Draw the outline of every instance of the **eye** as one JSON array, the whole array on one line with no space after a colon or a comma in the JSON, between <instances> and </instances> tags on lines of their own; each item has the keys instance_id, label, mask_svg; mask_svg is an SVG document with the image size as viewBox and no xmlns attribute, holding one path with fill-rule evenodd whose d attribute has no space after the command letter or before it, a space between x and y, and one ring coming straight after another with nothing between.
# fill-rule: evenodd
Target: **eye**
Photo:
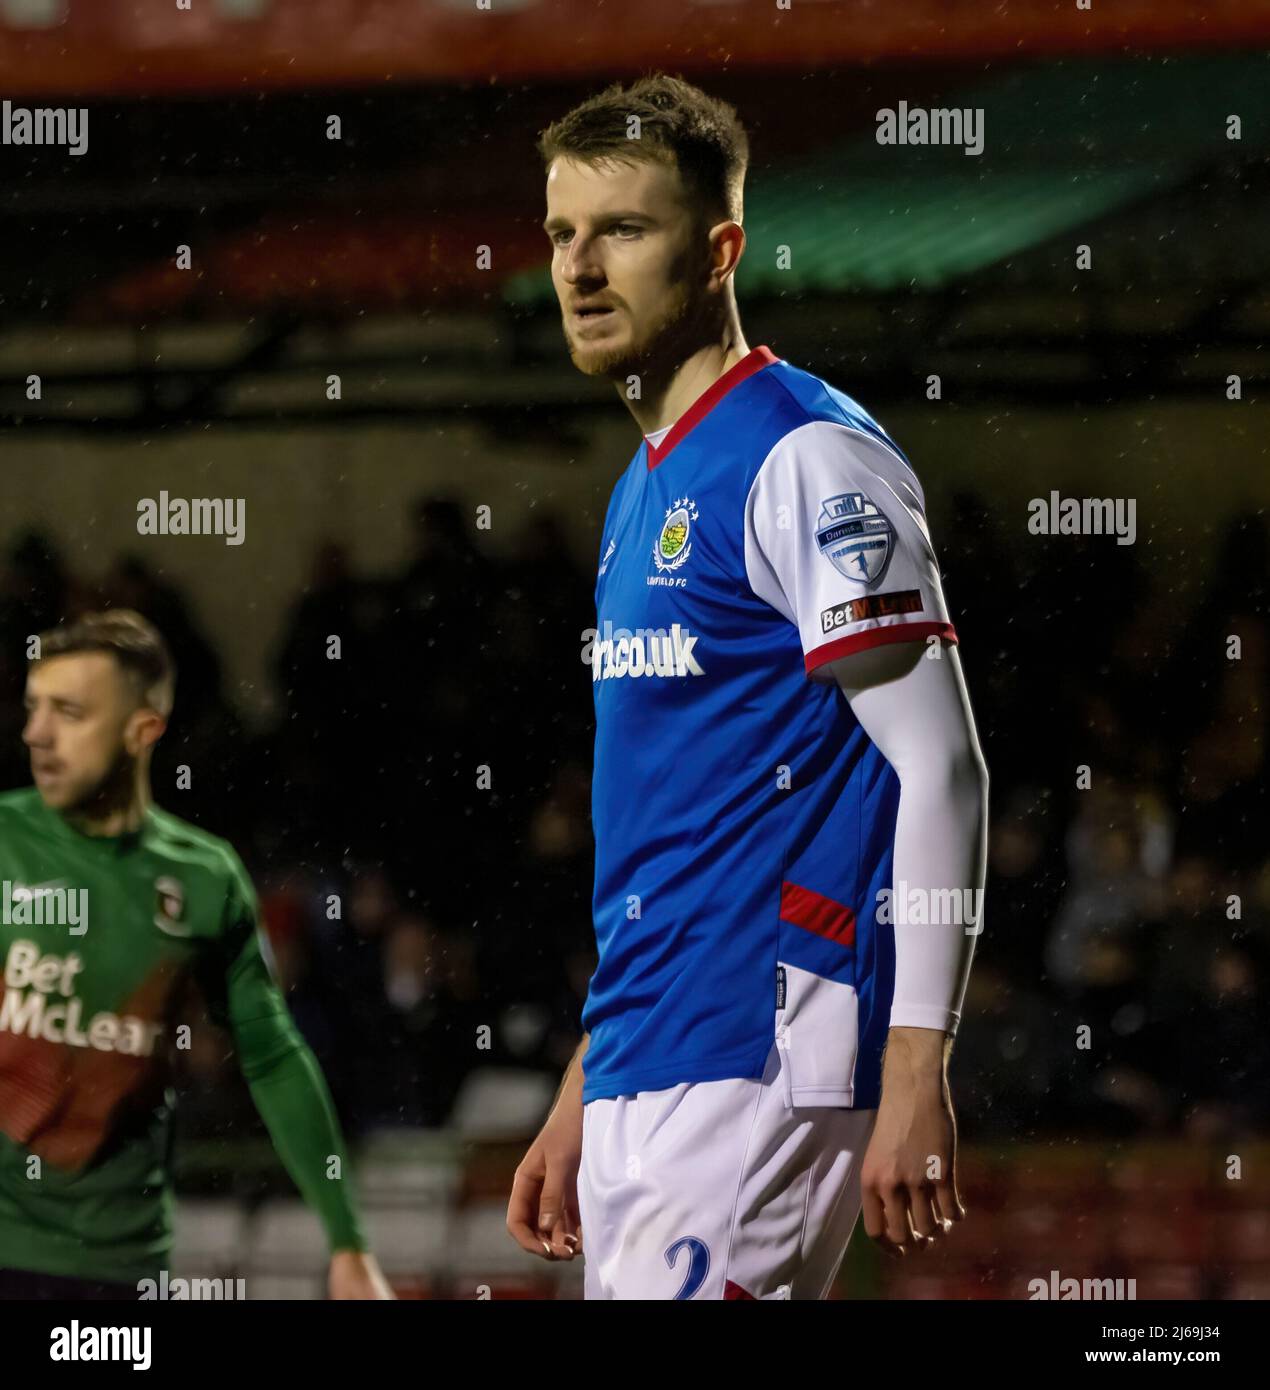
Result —
<instances>
[{"instance_id":1,"label":"eye","mask_svg":"<svg viewBox=\"0 0 1270 1390\"><path fill-rule=\"evenodd\" d=\"M551 235L551 241L557 246L565 244L563 239L571 234L562 230Z\"/></svg>"},{"instance_id":2,"label":"eye","mask_svg":"<svg viewBox=\"0 0 1270 1390\"><path fill-rule=\"evenodd\" d=\"M636 224L626 223L615 224L614 230L620 233L629 233L633 236L638 236L643 229Z\"/></svg>"}]
</instances>

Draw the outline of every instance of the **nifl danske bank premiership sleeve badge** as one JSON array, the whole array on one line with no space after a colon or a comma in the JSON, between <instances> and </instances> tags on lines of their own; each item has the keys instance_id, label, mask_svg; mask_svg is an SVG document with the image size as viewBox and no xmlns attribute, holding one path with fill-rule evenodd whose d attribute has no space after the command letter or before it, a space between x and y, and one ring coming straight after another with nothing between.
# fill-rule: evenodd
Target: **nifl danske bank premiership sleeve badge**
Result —
<instances>
[{"instance_id":1,"label":"nifl danske bank premiership sleeve badge","mask_svg":"<svg viewBox=\"0 0 1270 1390\"><path fill-rule=\"evenodd\" d=\"M894 530L889 520L864 493L842 493L823 500L815 534L819 549L845 578L871 585L881 579L889 562L895 538Z\"/></svg>"}]
</instances>

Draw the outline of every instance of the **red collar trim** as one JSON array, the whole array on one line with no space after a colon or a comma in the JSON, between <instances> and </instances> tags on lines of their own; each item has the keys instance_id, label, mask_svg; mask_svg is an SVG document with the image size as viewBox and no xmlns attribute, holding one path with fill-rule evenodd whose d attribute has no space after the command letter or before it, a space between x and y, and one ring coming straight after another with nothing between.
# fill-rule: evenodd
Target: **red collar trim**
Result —
<instances>
[{"instance_id":1,"label":"red collar trim","mask_svg":"<svg viewBox=\"0 0 1270 1390\"><path fill-rule=\"evenodd\" d=\"M650 471L665 459L674 446L698 424L728 392L757 372L780 360L767 346L757 346L712 384L675 423L659 445L655 446L647 442L647 466Z\"/></svg>"}]
</instances>

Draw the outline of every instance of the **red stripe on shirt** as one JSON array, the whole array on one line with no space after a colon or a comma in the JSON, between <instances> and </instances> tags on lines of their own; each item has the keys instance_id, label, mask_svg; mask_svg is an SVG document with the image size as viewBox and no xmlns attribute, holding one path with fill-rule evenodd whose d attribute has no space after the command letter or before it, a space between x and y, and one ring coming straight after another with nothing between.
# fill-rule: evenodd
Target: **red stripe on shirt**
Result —
<instances>
[{"instance_id":1,"label":"red stripe on shirt","mask_svg":"<svg viewBox=\"0 0 1270 1390\"><path fill-rule=\"evenodd\" d=\"M945 622L905 622L874 629L840 638L815 648L805 654L805 670L809 673L825 663L880 645L898 642L920 640L935 634L954 645L959 641L952 623Z\"/></svg>"},{"instance_id":2,"label":"red stripe on shirt","mask_svg":"<svg viewBox=\"0 0 1270 1390\"><path fill-rule=\"evenodd\" d=\"M849 948L854 946L855 916L850 908L834 900L785 880L782 884L780 919Z\"/></svg>"}]
</instances>

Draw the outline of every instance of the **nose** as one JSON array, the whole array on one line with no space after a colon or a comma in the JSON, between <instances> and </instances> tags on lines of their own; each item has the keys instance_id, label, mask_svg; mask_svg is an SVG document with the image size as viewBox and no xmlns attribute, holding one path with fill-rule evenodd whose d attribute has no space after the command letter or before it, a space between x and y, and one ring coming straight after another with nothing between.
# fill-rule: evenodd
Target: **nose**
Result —
<instances>
[{"instance_id":1,"label":"nose","mask_svg":"<svg viewBox=\"0 0 1270 1390\"><path fill-rule=\"evenodd\" d=\"M50 733L47 720L40 711L34 709L29 712L22 733L23 742L29 747L46 746L50 741Z\"/></svg>"},{"instance_id":2,"label":"nose","mask_svg":"<svg viewBox=\"0 0 1270 1390\"><path fill-rule=\"evenodd\" d=\"M596 287L604 283L604 274L597 258L594 239L575 234L567 247L561 273L565 283L573 286L583 282Z\"/></svg>"}]
</instances>

